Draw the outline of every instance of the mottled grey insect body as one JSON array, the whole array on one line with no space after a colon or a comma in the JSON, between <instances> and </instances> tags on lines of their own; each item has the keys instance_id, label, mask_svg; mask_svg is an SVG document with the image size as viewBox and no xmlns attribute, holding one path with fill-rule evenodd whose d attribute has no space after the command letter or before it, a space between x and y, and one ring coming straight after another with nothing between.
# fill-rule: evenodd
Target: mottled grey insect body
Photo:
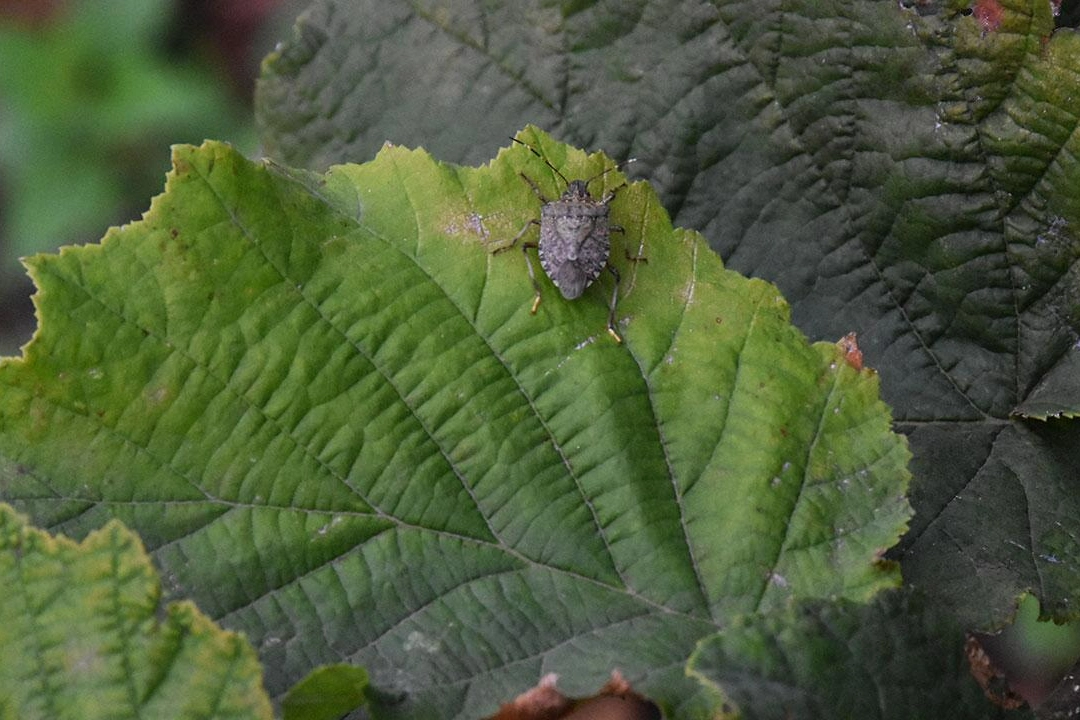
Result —
<instances>
[{"instance_id":1,"label":"mottled grey insect body","mask_svg":"<svg viewBox=\"0 0 1080 720\"><path fill-rule=\"evenodd\" d=\"M541 201L540 220L530 220L504 250L515 245L532 224L539 225L539 243L522 243L529 275L535 291L535 298L530 312L535 313L540 304L541 293L528 252L528 248L537 248L541 265L545 273L566 299L575 300L596 280L605 268L613 275L615 283L609 308L608 332L619 343L623 340L615 329L615 314L620 276L617 270L610 262L610 232L623 230L620 226L609 224L610 202L615 198L615 190L598 199L593 198L588 189L589 182L616 168L610 168L587 180L566 181L565 177L531 146L525 145L567 183L567 189L558 200L548 200L533 180L521 174Z\"/></svg>"},{"instance_id":2,"label":"mottled grey insect body","mask_svg":"<svg viewBox=\"0 0 1080 720\"><path fill-rule=\"evenodd\" d=\"M610 253L609 203L614 194L597 201L591 197L584 181L578 180L572 182L559 200L545 203L541 209L540 232L538 251L541 267L566 299L574 299L580 296L589 285L596 280L607 265Z\"/></svg>"}]
</instances>

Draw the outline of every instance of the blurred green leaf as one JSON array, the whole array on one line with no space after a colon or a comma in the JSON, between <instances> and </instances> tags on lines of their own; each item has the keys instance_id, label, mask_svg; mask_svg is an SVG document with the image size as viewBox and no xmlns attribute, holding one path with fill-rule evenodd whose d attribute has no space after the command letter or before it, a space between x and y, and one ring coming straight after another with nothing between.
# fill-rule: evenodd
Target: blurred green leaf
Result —
<instances>
[{"instance_id":1,"label":"blurred green leaf","mask_svg":"<svg viewBox=\"0 0 1080 720\"><path fill-rule=\"evenodd\" d=\"M813 339L834 339L856 330L868 364L881 372L882 394L912 446L916 518L899 554L907 581L941 598L968 624L995 627L1010 617L1017 595L1030 588L1053 618L1075 618L1080 604L1080 495L1075 491L1080 465L1080 250L1080 134L1076 133L1080 38L1072 30L1053 30L1052 3L1037 0L839 0L581 3L417 2L393 5L320 0L297 25L294 36L266 61L256 104L266 147L292 164L313 167L370 156L385 140L423 145L449 159L479 160L521 123L531 121L576 144L603 148L651 180L677 224L700 229L733 270L774 281L792 304L794 321Z\"/></svg>"},{"instance_id":2,"label":"blurred green leaf","mask_svg":"<svg viewBox=\"0 0 1080 720\"><path fill-rule=\"evenodd\" d=\"M283 720L336 720L367 703L368 674L360 668L344 665L319 667L289 690L282 703Z\"/></svg>"},{"instance_id":3,"label":"blurred green leaf","mask_svg":"<svg viewBox=\"0 0 1080 720\"><path fill-rule=\"evenodd\" d=\"M438 164L425 152L386 147L372 163L336 167L324 176L253 164L225 146L209 142L201 148L177 147L168 186L142 221L109 233L101 244L32 259L41 327L23 356L0 367L0 493L42 523L78 535L116 516L139 531L166 575L169 588L253 639L276 697L318 664L349 662L366 667L382 696L403 698L380 712L402 717L477 717L556 671L567 694L592 694L615 669L674 714L698 702L682 667L696 640L738 614L781 606L795 596L865 599L900 582L896 566L880 559L907 525L907 449L894 434L872 371L856 371L833 343L811 345L790 325L786 305L772 285L727 271L694 233L673 229L651 190L609 171L592 182L592 192L616 191L611 218L624 228L611 257L623 274L617 314L623 345L605 333L609 275L569 303L542 277L543 303L530 315L533 293L520 252L494 253L540 212L523 172L554 197L563 183L531 150L517 144L480 169ZM581 154L530 128L520 135L569 178L597 176L611 159Z\"/></svg>"},{"instance_id":4,"label":"blurred green leaf","mask_svg":"<svg viewBox=\"0 0 1080 720\"><path fill-rule=\"evenodd\" d=\"M8 506L0 504L0 586L6 590L0 609L0 644L4 655L0 667L0 715L21 720L108 719L124 717L229 719L272 718L270 703L261 684L261 670L252 647L239 635L218 629L189 602L174 603L161 610L158 578L138 539L118 522L112 521L79 544L32 528Z\"/></svg>"},{"instance_id":5,"label":"blurred green leaf","mask_svg":"<svg viewBox=\"0 0 1080 720\"><path fill-rule=\"evenodd\" d=\"M231 138L251 145L251 135L241 109L209 69L168 57L164 50L164 29L175 4L167 0L77 0L47 25L33 30L0 22L0 164L5 190L3 220L0 230L0 270L15 270L19 257L67 243L98 238L102 228L137 215L146 197L156 190L167 167L166 145L179 141L199 142L207 137Z\"/></svg>"}]
</instances>

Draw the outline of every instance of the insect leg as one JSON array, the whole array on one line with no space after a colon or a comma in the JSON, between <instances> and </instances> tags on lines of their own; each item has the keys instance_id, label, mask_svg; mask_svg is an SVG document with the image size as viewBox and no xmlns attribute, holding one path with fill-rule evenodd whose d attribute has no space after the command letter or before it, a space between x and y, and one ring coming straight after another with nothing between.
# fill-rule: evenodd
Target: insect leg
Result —
<instances>
[{"instance_id":1,"label":"insect leg","mask_svg":"<svg viewBox=\"0 0 1080 720\"><path fill-rule=\"evenodd\" d=\"M541 292L539 284L536 278L532 263L528 253L528 249L533 248L538 248L538 243L527 242L522 244L522 248L526 263L529 276L535 291L535 297L531 309L531 314L535 314L541 301Z\"/></svg>"},{"instance_id":2,"label":"insect leg","mask_svg":"<svg viewBox=\"0 0 1080 720\"><path fill-rule=\"evenodd\" d=\"M529 276L535 292L535 297L530 313L535 314L540 303L541 297L541 293L540 289L531 260L528 254L530 248L538 248L538 244L534 242L524 242L521 247L524 255ZM507 244L494 250L492 254L497 254L514 247L522 237L531 225L540 225L539 220L533 219L526 223L515 237Z\"/></svg>"},{"instance_id":3,"label":"insect leg","mask_svg":"<svg viewBox=\"0 0 1080 720\"><path fill-rule=\"evenodd\" d=\"M615 317L620 279L620 275L616 268L609 262L606 266L614 277L614 288L610 303L608 323L607 328L608 332L614 339L618 343L622 344L622 339L615 328Z\"/></svg>"},{"instance_id":4,"label":"insect leg","mask_svg":"<svg viewBox=\"0 0 1080 720\"><path fill-rule=\"evenodd\" d=\"M540 225L540 220L532 219L524 225L517 235L507 243L492 250L492 254L498 254L514 247L521 238L528 230L531 225ZM531 244L533 247L537 247L535 243L527 243L527 245Z\"/></svg>"},{"instance_id":5,"label":"insect leg","mask_svg":"<svg viewBox=\"0 0 1080 720\"><path fill-rule=\"evenodd\" d=\"M642 255L631 255L628 247L624 246L624 254L627 261L634 262L648 262L648 258ZM610 225L610 231L617 232L626 233L623 227L616 225Z\"/></svg>"}]
</instances>

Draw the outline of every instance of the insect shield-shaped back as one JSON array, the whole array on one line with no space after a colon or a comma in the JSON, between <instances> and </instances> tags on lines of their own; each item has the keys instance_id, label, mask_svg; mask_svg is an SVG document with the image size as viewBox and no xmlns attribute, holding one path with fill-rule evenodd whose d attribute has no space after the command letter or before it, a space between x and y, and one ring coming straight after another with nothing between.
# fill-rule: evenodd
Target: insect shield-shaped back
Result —
<instances>
[{"instance_id":1,"label":"insect shield-shaped back","mask_svg":"<svg viewBox=\"0 0 1080 720\"><path fill-rule=\"evenodd\" d=\"M548 276L566 299L577 299L608 264L610 252L609 202L614 196L614 192L599 201L593 199L587 189L587 181L577 180L571 182L559 200L545 203L541 209L540 234L538 253L541 265Z\"/></svg>"},{"instance_id":2,"label":"insect shield-shaped back","mask_svg":"<svg viewBox=\"0 0 1080 720\"><path fill-rule=\"evenodd\" d=\"M548 200L533 180L521 172L521 177L529 184L542 203L540 220L530 220L505 249L516 244L532 224L540 225L539 243L523 243L522 247L535 294L531 312L535 314L541 299L541 292L527 250L536 246L543 270L566 299L575 300L596 280L606 267L613 275L615 284L609 308L607 331L618 342L623 341L615 329L615 311L618 298L619 273L609 261L611 230L622 232L621 227L609 223L609 204L614 198L618 188L597 199L593 198L588 189L588 184L616 168L609 168L586 180L567 181L564 175L535 149L515 138L510 139L526 146L566 183L567 188L558 200Z\"/></svg>"}]
</instances>

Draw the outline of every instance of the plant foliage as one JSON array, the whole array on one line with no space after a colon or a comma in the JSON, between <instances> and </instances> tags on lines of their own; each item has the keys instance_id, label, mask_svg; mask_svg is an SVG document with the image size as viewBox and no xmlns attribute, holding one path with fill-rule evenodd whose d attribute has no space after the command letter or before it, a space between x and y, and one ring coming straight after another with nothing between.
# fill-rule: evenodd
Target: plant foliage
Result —
<instances>
[{"instance_id":1,"label":"plant foliage","mask_svg":"<svg viewBox=\"0 0 1080 720\"><path fill-rule=\"evenodd\" d=\"M606 334L608 276L570 303L547 282L537 314L521 251L496 252L539 212L539 201L521 173L554 197L563 181L525 146L516 145L479 170L439 164L425 152L386 147L374 161L315 175L249 162L225 145L176 148L168 186L141 222L110 232L101 244L32 259L41 327L23 357L0 364L0 444L3 496L47 526L78 536L116 517L140 533L166 576L170 593L190 598L214 618L246 633L259 650L272 694L278 696L316 664L347 661L364 666L396 715L478 717L554 668L571 694L596 690L614 668L668 709L678 707L696 692L682 668L696 641L738 615L779 607L795 597L864 599L899 582L898 569L880 556L899 539L909 518L906 443L894 434L872 370L857 370L834 343L811 345L789 322L786 305L773 286L726 270L695 233L673 229L651 190L609 171L594 180L593 191L616 190L611 212L637 262L613 255L622 272L618 316L622 345ZM613 163L558 144L536 129L520 136L568 177L593 177Z\"/></svg>"}]
</instances>

